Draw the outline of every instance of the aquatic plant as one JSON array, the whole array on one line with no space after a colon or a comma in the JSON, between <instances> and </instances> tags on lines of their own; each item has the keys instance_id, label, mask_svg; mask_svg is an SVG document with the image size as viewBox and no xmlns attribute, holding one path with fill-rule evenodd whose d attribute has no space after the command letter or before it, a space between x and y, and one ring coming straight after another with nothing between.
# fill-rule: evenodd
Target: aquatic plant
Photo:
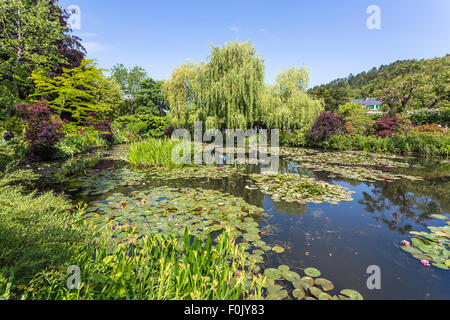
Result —
<instances>
[{"instance_id":1,"label":"aquatic plant","mask_svg":"<svg viewBox=\"0 0 450 320\"><path fill-rule=\"evenodd\" d=\"M246 258L229 233L225 232L218 236L214 246L210 237L204 242L194 238L186 231L181 239L173 235L150 234L123 244L113 243L107 235L87 246L77 246L67 264L79 266L81 273L81 283L79 289L68 289L66 283L65 266L46 271L37 275L29 284L26 298L37 299L109 299L164 300L219 300L262 299L262 286L265 280L263 276L252 275L252 266L245 266ZM129 238L134 236L131 229Z\"/></svg>"},{"instance_id":2,"label":"aquatic plant","mask_svg":"<svg viewBox=\"0 0 450 320\"><path fill-rule=\"evenodd\" d=\"M291 295L295 300L363 300L362 294L354 290L348 289L341 290L339 294L332 295L328 293L335 289L334 284L330 281L320 277L321 273L318 269L311 267L305 268L303 277L298 273L292 270L286 265L281 265L276 268L265 268L264 273L266 280L264 285L265 291L265 300L274 300L291 299Z\"/></svg>"},{"instance_id":3,"label":"aquatic plant","mask_svg":"<svg viewBox=\"0 0 450 320\"><path fill-rule=\"evenodd\" d=\"M411 231L410 234L414 235L411 240L411 244L405 240L402 241L401 249L412 255L412 257L421 261L422 265L427 267L431 265L444 270L450 270L450 218L443 215L434 214L432 217L446 221L446 225L438 227L430 226L427 228L432 232L424 232Z\"/></svg>"},{"instance_id":4,"label":"aquatic plant","mask_svg":"<svg viewBox=\"0 0 450 320\"><path fill-rule=\"evenodd\" d=\"M351 195L354 191L349 191L342 186L329 184L322 181L316 181L312 178L292 173L285 173L283 174L251 174L250 176L255 182L255 184L251 186L247 186L247 189L260 189L261 192L271 194L274 201L278 201L283 200L289 202L305 203L310 202L320 203L325 202L335 204L341 201L352 201Z\"/></svg>"},{"instance_id":5,"label":"aquatic plant","mask_svg":"<svg viewBox=\"0 0 450 320\"><path fill-rule=\"evenodd\" d=\"M183 167L185 162L175 163L172 158L172 151L178 146L182 147L184 143L187 144L190 142L180 142L175 140L148 138L143 140L136 142L130 144L129 149L128 161L135 166L159 166L171 168ZM180 157L188 157L190 163L191 153L187 154L183 154L180 148ZM192 149L188 145L189 150Z\"/></svg>"}]
</instances>

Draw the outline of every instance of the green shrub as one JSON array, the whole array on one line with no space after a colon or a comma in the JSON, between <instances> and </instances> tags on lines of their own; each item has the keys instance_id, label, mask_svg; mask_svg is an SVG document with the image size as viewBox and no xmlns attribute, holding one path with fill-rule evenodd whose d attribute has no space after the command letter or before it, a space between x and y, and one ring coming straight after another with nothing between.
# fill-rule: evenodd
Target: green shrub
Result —
<instances>
[{"instance_id":1,"label":"green shrub","mask_svg":"<svg viewBox=\"0 0 450 320\"><path fill-rule=\"evenodd\" d=\"M437 136L424 133L419 133L411 132L407 134L401 134L390 137L382 137L358 135L336 135L323 142L321 146L325 149L338 150L361 150L371 152L396 153L400 154L409 153L414 153L427 156L448 156L450 152L450 135L445 135Z\"/></svg>"},{"instance_id":2,"label":"green shrub","mask_svg":"<svg viewBox=\"0 0 450 320\"><path fill-rule=\"evenodd\" d=\"M427 109L414 111L409 113L409 117L414 125L420 125L436 123L440 124L443 126L450 125L450 106L446 105L448 106L435 110L429 110Z\"/></svg>"},{"instance_id":3,"label":"green shrub","mask_svg":"<svg viewBox=\"0 0 450 320\"><path fill-rule=\"evenodd\" d=\"M371 117L366 111L361 108L356 109L352 109L349 113L345 118L346 124L346 132L352 134L362 135L371 133L371 129L375 121Z\"/></svg>"},{"instance_id":4,"label":"green shrub","mask_svg":"<svg viewBox=\"0 0 450 320\"><path fill-rule=\"evenodd\" d=\"M361 105L354 103L346 103L346 104L339 106L337 113L343 114L346 116L348 116L354 112L352 111L358 110L365 111Z\"/></svg>"},{"instance_id":5,"label":"green shrub","mask_svg":"<svg viewBox=\"0 0 450 320\"><path fill-rule=\"evenodd\" d=\"M264 278L251 276L252 266L246 268L246 256L238 248L231 236L226 231L217 238L217 243L214 247L210 237L203 243L186 232L182 239L172 235L149 234L141 239L120 244L112 244L108 235L93 243L77 247L65 267L44 272L36 276L30 284L28 297L34 299L100 299L177 300L225 300L229 299L233 300L250 298L260 298ZM66 284L67 276L66 269L70 264L80 267L81 280L80 289L68 289ZM130 233L128 238L136 238Z\"/></svg>"},{"instance_id":6,"label":"green shrub","mask_svg":"<svg viewBox=\"0 0 450 320\"><path fill-rule=\"evenodd\" d=\"M282 145L286 145L296 147L302 147L307 145L307 138L308 128L303 128L305 129L298 129L291 133L281 135L280 138L280 144Z\"/></svg>"},{"instance_id":7,"label":"green shrub","mask_svg":"<svg viewBox=\"0 0 450 320\"><path fill-rule=\"evenodd\" d=\"M130 144L129 149L128 159L131 164L138 166L159 166L171 168L179 167L183 167L184 163L177 164L173 162L172 155L173 149L177 146L182 146L181 143L191 143L189 142L180 142L175 140L148 138L143 140ZM180 152L180 156L189 157L190 161L193 148L191 146L191 153L188 155L182 155Z\"/></svg>"},{"instance_id":8,"label":"green shrub","mask_svg":"<svg viewBox=\"0 0 450 320\"><path fill-rule=\"evenodd\" d=\"M164 130L169 124L169 117L162 117L145 114L137 114L135 115L122 116L113 121L113 126L115 129L124 130L128 131L129 134L134 135L142 135L156 138L164 136Z\"/></svg>"},{"instance_id":9,"label":"green shrub","mask_svg":"<svg viewBox=\"0 0 450 320\"><path fill-rule=\"evenodd\" d=\"M58 159L64 159L69 157L73 157L76 153L77 154L85 152L88 148L106 146L108 145L108 142L99 136L99 134L92 134L94 135L79 133L72 133L74 134L69 134L58 142L56 146L56 152L54 157Z\"/></svg>"},{"instance_id":10,"label":"green shrub","mask_svg":"<svg viewBox=\"0 0 450 320\"><path fill-rule=\"evenodd\" d=\"M15 138L3 144L0 143L0 171L4 171L8 165L14 162L18 162L24 159L28 152L28 145L21 139Z\"/></svg>"}]
</instances>

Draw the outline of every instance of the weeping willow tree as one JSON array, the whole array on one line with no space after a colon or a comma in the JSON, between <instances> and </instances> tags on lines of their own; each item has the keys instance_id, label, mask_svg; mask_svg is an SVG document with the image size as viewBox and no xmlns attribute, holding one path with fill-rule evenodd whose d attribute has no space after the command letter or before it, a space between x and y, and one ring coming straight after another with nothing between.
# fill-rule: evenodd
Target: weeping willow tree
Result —
<instances>
[{"instance_id":1,"label":"weeping willow tree","mask_svg":"<svg viewBox=\"0 0 450 320\"><path fill-rule=\"evenodd\" d=\"M247 43L240 43L235 41L227 43L224 47L212 47L209 62L201 67L198 76L198 97L201 102L202 114L201 116L207 128L244 128L251 127L259 117L260 96L264 88L264 61L256 54L255 47Z\"/></svg>"},{"instance_id":2,"label":"weeping willow tree","mask_svg":"<svg viewBox=\"0 0 450 320\"><path fill-rule=\"evenodd\" d=\"M271 86L266 86L262 98L261 106L262 114L261 118L263 123L268 127L273 128L279 128L283 130L304 128L309 127L324 108L321 102L310 97L305 91L308 86L309 74L306 68L300 69L293 67L280 73L277 77L275 85Z\"/></svg>"},{"instance_id":3,"label":"weeping willow tree","mask_svg":"<svg viewBox=\"0 0 450 320\"><path fill-rule=\"evenodd\" d=\"M163 84L162 89L167 102L169 103L170 111L169 115L171 119L172 124L178 128L192 128L195 120L201 120L201 111L200 104L198 101L198 76L201 66L195 63L191 62L174 69L170 79L169 77Z\"/></svg>"}]
</instances>

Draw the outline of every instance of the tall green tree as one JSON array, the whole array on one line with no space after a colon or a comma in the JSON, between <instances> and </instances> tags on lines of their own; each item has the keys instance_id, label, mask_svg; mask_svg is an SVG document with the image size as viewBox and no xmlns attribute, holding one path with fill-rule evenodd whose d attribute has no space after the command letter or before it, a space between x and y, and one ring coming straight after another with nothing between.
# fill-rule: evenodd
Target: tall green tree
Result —
<instances>
[{"instance_id":1,"label":"tall green tree","mask_svg":"<svg viewBox=\"0 0 450 320\"><path fill-rule=\"evenodd\" d=\"M205 64L200 68L198 80L199 88L198 94L202 109L202 118L205 122L207 127L224 128L244 128L253 126L255 120L259 117L258 110L261 94L264 88L264 62L262 58L258 56L254 47L248 43L240 43L236 41L228 43L222 47L212 47L209 62Z\"/></svg>"},{"instance_id":2,"label":"tall green tree","mask_svg":"<svg viewBox=\"0 0 450 320\"><path fill-rule=\"evenodd\" d=\"M323 110L323 104L318 100L312 98L306 92L309 76L308 70L304 68L300 69L294 67L284 71L280 72L274 85L266 87L261 104L262 116L262 121L267 127L274 128L279 128L283 130L307 128L313 123L315 119Z\"/></svg>"},{"instance_id":3,"label":"tall green tree","mask_svg":"<svg viewBox=\"0 0 450 320\"><path fill-rule=\"evenodd\" d=\"M111 70L111 76L121 87L123 93L127 100L129 107L129 113L134 115L135 109L135 105L136 97L139 92L142 88L142 84L143 80L147 77L147 73L143 68L139 66L135 66L131 68L127 68L122 64L116 64Z\"/></svg>"},{"instance_id":4,"label":"tall green tree","mask_svg":"<svg viewBox=\"0 0 450 320\"><path fill-rule=\"evenodd\" d=\"M31 102L45 100L49 102L49 106L53 112L63 119L66 119L76 126L81 124L87 120L92 119L91 113L105 112L109 110L109 106L99 101L97 97L99 89L96 83L103 78L102 70L97 68L95 63L91 60L84 60L79 67L70 69L64 68L62 76L57 76L52 78L45 75L44 71L36 71L32 73L32 77L35 87L35 93L30 96Z\"/></svg>"},{"instance_id":5,"label":"tall green tree","mask_svg":"<svg viewBox=\"0 0 450 320\"><path fill-rule=\"evenodd\" d=\"M163 83L162 88L164 96L169 105L171 122L178 128L192 128L195 120L201 120L201 105L198 99L198 78L200 70L200 66L193 62L189 62L180 66L173 70L171 77Z\"/></svg>"},{"instance_id":6,"label":"tall green tree","mask_svg":"<svg viewBox=\"0 0 450 320\"><path fill-rule=\"evenodd\" d=\"M72 36L66 22L68 15L58 5L56 0L1 0L0 5L0 90L7 93L4 97L9 97L0 102L0 107L6 108L6 114L10 116L14 103L24 99L32 90L32 83L29 78L32 71L37 70L43 70L52 75L60 74L63 66L73 67L79 65L84 56L84 49L81 45L78 38Z\"/></svg>"},{"instance_id":7,"label":"tall green tree","mask_svg":"<svg viewBox=\"0 0 450 320\"><path fill-rule=\"evenodd\" d=\"M136 113L145 114L152 114L154 115L163 116L168 108L166 101L163 94L162 89L163 81L155 80L151 78L147 78L142 81L141 85L141 89L137 93L135 102L136 106Z\"/></svg>"}]
</instances>

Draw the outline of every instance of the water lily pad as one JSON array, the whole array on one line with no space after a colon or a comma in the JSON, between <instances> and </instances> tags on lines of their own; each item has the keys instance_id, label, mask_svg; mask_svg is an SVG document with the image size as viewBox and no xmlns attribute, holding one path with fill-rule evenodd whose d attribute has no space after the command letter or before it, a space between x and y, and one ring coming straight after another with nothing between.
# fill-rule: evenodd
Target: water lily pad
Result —
<instances>
[{"instance_id":1,"label":"water lily pad","mask_svg":"<svg viewBox=\"0 0 450 320\"><path fill-rule=\"evenodd\" d=\"M321 286L324 291L329 291L333 289L334 289L334 284L330 281L326 279L320 278L314 280L315 285L317 285Z\"/></svg>"},{"instance_id":2,"label":"water lily pad","mask_svg":"<svg viewBox=\"0 0 450 320\"><path fill-rule=\"evenodd\" d=\"M279 279L281 278L281 274L279 270L274 268L267 268L266 270L265 268L264 274L267 278L276 279L274 280Z\"/></svg>"},{"instance_id":3,"label":"water lily pad","mask_svg":"<svg viewBox=\"0 0 450 320\"><path fill-rule=\"evenodd\" d=\"M281 253L285 251L285 249L279 246L276 246L272 247L272 250L277 253Z\"/></svg>"},{"instance_id":4,"label":"water lily pad","mask_svg":"<svg viewBox=\"0 0 450 320\"><path fill-rule=\"evenodd\" d=\"M288 281L292 282L296 279L300 279L300 275L293 271L284 271L283 273L282 271L282 276Z\"/></svg>"},{"instance_id":5,"label":"water lily pad","mask_svg":"<svg viewBox=\"0 0 450 320\"><path fill-rule=\"evenodd\" d=\"M340 294L341 299L346 300L363 300L363 299L362 295L358 292L354 290L350 289L345 289L341 291Z\"/></svg>"},{"instance_id":6,"label":"water lily pad","mask_svg":"<svg viewBox=\"0 0 450 320\"><path fill-rule=\"evenodd\" d=\"M281 273L284 272L288 271L291 269L286 265L280 265L278 268L278 269Z\"/></svg>"},{"instance_id":7,"label":"water lily pad","mask_svg":"<svg viewBox=\"0 0 450 320\"><path fill-rule=\"evenodd\" d=\"M319 288L315 287L310 287L309 290L310 294L312 294L315 298L319 299L319 297L323 292Z\"/></svg>"},{"instance_id":8,"label":"water lily pad","mask_svg":"<svg viewBox=\"0 0 450 320\"><path fill-rule=\"evenodd\" d=\"M292 293L293 297L297 299L298 300L300 300L304 298L305 296L305 291L303 289L299 289L297 288L298 289L294 289Z\"/></svg>"},{"instance_id":9,"label":"water lily pad","mask_svg":"<svg viewBox=\"0 0 450 320\"><path fill-rule=\"evenodd\" d=\"M310 287L314 285L314 279L308 276L305 276L301 278L302 281L308 285L308 287Z\"/></svg>"},{"instance_id":10,"label":"water lily pad","mask_svg":"<svg viewBox=\"0 0 450 320\"><path fill-rule=\"evenodd\" d=\"M309 284L301 279L294 279L293 284L294 288L298 289L302 289L307 290L310 286Z\"/></svg>"},{"instance_id":11,"label":"water lily pad","mask_svg":"<svg viewBox=\"0 0 450 320\"><path fill-rule=\"evenodd\" d=\"M315 278L313 277L318 277L322 274L321 273L318 269L310 267L308 269L307 267L304 271L306 275Z\"/></svg>"},{"instance_id":12,"label":"water lily pad","mask_svg":"<svg viewBox=\"0 0 450 320\"><path fill-rule=\"evenodd\" d=\"M333 297L327 293L320 293L318 299L321 300L333 300Z\"/></svg>"}]
</instances>

